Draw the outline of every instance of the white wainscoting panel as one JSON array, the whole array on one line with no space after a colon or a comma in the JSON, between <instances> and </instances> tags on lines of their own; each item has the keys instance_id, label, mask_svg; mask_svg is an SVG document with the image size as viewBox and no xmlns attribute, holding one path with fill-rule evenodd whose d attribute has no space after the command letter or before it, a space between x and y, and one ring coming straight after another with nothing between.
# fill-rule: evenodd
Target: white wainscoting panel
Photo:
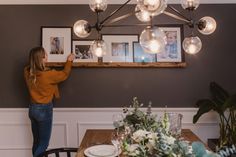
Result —
<instances>
[{"instance_id":1,"label":"white wainscoting panel","mask_svg":"<svg viewBox=\"0 0 236 157\"><path fill-rule=\"evenodd\" d=\"M62 147L78 147L87 129L109 129L113 128L112 123L112 114L122 113L122 108L54 108L54 115L52 135L49 148ZM28 109L26 108L21 109L17 108L6 109L2 108L4 109L0 109L0 152L1 156L8 157L16 156L19 157L31 157L32 135L30 125L30 121L28 117ZM192 120L193 116L198 110L194 108L153 108L152 112L162 117L164 111L171 112L177 112L183 114L183 128L187 128L191 129L194 133L200 137L203 142L207 142L207 138L217 138L219 133L218 130L217 115L213 112L212 112L201 117L201 118L197 124L192 124Z\"/></svg>"}]
</instances>

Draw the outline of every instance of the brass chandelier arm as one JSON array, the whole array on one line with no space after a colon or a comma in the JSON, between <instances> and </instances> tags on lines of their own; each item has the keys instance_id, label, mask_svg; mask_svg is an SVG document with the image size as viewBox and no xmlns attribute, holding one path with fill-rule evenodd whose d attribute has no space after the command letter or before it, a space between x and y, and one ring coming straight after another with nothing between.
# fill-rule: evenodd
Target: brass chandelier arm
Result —
<instances>
[{"instance_id":1,"label":"brass chandelier arm","mask_svg":"<svg viewBox=\"0 0 236 157\"><path fill-rule=\"evenodd\" d=\"M187 23L187 24L191 23L191 20L185 16L181 14L178 10L173 7L169 5L168 4L168 8L169 8L177 14L170 13L172 12L165 11L162 13L173 18L176 18L174 19L180 20ZM110 24L114 23L129 17L135 14L136 13L140 12L140 10L132 12L131 12L127 14L120 16L109 21L106 25L109 25L110 27ZM120 10L123 6L124 5L125 5L130 2L128 0L126 3L121 6L121 7L114 11L111 15L114 13L115 13ZM137 26L136 24L133 26ZM110 15L109 19L111 17ZM146 25L148 24L143 24Z\"/></svg>"},{"instance_id":2,"label":"brass chandelier arm","mask_svg":"<svg viewBox=\"0 0 236 157\"><path fill-rule=\"evenodd\" d=\"M118 17L110 20L107 24L103 24L107 21L118 12L126 5L132 0L128 0L118 8L115 10L113 12L100 22L98 16L97 19L97 21L94 27L93 25L91 28L95 28L99 31L104 27L125 27L136 26L140 26L140 24L128 25L110 25L112 24L119 21L127 18L131 16L140 11L141 10L132 12L129 13ZM168 8L173 11L175 12L173 13L166 11L165 11L162 13L168 16L169 16L178 20L180 20L189 24L191 23L191 20L185 16L181 14L178 10L173 7L169 5L168 4ZM147 26L149 24L143 24L143 26ZM97 16L100 14L98 13L97 13ZM175 13L177 14L174 14Z\"/></svg>"},{"instance_id":3,"label":"brass chandelier arm","mask_svg":"<svg viewBox=\"0 0 236 157\"><path fill-rule=\"evenodd\" d=\"M167 11L165 11L162 13L168 16L172 17L178 20L184 21L184 22L188 23L192 22L190 20L186 19L174 14Z\"/></svg>"},{"instance_id":4,"label":"brass chandelier arm","mask_svg":"<svg viewBox=\"0 0 236 157\"><path fill-rule=\"evenodd\" d=\"M100 25L102 25L115 14L120 10L132 0L127 0L127 1L114 11L108 16L103 20L100 22Z\"/></svg>"},{"instance_id":5,"label":"brass chandelier arm","mask_svg":"<svg viewBox=\"0 0 236 157\"><path fill-rule=\"evenodd\" d=\"M185 19L189 21L190 21L192 20L188 18L178 11L177 9L170 5L168 5L166 6L177 14L177 16L182 17L184 19Z\"/></svg>"},{"instance_id":6,"label":"brass chandelier arm","mask_svg":"<svg viewBox=\"0 0 236 157\"><path fill-rule=\"evenodd\" d=\"M111 20L107 23L108 25L119 21L129 17L135 14L137 12L135 11L133 12L131 12L127 14L120 16Z\"/></svg>"},{"instance_id":7,"label":"brass chandelier arm","mask_svg":"<svg viewBox=\"0 0 236 157\"><path fill-rule=\"evenodd\" d=\"M125 27L140 26L146 26L150 25L149 23L137 24L121 25L111 25L114 23L129 17L133 15L138 12L140 11L134 11L136 12L131 12L127 14L123 15L113 19L106 24L100 25L101 26L100 29L101 31L102 27ZM163 14L164 14L171 17L176 19L187 23L188 24L192 22L188 20L172 13L168 12L169 11L164 11ZM90 27L93 28L94 28L98 30L98 27L97 29L99 22L99 21L97 18L98 22L94 25Z\"/></svg>"},{"instance_id":8,"label":"brass chandelier arm","mask_svg":"<svg viewBox=\"0 0 236 157\"><path fill-rule=\"evenodd\" d=\"M146 23L148 24L142 23L138 23L140 24L134 24L120 25L108 25L110 24L106 25L103 25L103 27L127 27L140 26L147 26L151 24Z\"/></svg>"}]
</instances>

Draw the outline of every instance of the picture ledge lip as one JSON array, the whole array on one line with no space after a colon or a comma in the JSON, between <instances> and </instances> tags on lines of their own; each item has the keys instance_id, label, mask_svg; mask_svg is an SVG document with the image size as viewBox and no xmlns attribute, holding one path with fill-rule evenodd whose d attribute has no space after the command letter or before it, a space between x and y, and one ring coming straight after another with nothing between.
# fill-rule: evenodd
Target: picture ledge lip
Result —
<instances>
[{"instance_id":1,"label":"picture ledge lip","mask_svg":"<svg viewBox=\"0 0 236 157\"><path fill-rule=\"evenodd\" d=\"M46 5L55 4L64 5L69 4L67 5L74 4L88 4L88 0L0 0L0 5L35 5ZM236 4L236 0L223 0L225 1L219 0L202 0L201 3L202 4ZM119 0L121 1L113 0L108 0L109 4L122 4L127 1L125 0ZM169 0L169 3L172 4L179 4L180 2L180 0ZM132 1L128 4L135 4L136 2L136 0L130 0Z\"/></svg>"}]
</instances>

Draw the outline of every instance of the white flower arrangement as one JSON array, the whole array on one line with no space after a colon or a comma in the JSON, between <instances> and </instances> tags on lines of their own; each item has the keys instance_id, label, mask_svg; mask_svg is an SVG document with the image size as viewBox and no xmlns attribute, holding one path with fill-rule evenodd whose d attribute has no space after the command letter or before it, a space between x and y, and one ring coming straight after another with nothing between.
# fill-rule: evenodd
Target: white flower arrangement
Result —
<instances>
[{"instance_id":1,"label":"white flower arrangement","mask_svg":"<svg viewBox=\"0 0 236 157\"><path fill-rule=\"evenodd\" d=\"M149 105L146 113L140 110L140 107L144 105L139 103L136 97L134 97L132 104L129 109L124 109L125 118L123 120L123 126L119 127L119 132L124 134L121 145L121 148L124 155L131 157L220 157L216 153L207 152L203 144L199 142L194 142L191 146L188 141L183 141L171 135L169 129L170 125L166 112L163 118L158 121L156 119L157 116L151 113L151 106Z\"/></svg>"}]
</instances>

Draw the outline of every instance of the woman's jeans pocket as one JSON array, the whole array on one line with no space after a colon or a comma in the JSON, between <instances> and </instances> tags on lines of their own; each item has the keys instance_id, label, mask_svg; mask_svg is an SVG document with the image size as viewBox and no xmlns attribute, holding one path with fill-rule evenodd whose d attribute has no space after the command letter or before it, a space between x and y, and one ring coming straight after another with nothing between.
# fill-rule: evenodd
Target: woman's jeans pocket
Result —
<instances>
[{"instance_id":1,"label":"woman's jeans pocket","mask_svg":"<svg viewBox=\"0 0 236 157\"><path fill-rule=\"evenodd\" d=\"M33 119L39 122L44 121L50 119L52 119L53 113L53 107L52 103L48 103L50 104L31 104L29 110L29 115L30 119Z\"/></svg>"}]
</instances>

